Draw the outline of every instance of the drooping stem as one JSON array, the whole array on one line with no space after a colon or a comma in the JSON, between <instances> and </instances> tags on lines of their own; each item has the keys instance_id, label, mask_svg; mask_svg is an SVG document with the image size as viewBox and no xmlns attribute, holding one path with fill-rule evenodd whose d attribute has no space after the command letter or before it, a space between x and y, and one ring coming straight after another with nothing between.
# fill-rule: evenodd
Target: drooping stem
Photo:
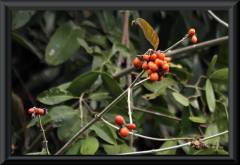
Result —
<instances>
[{"instance_id":1,"label":"drooping stem","mask_svg":"<svg viewBox=\"0 0 240 165\"><path fill-rule=\"evenodd\" d=\"M45 145L45 147L47 155L51 155L50 154L48 147L48 143L47 145L48 142L46 138L44 129L43 128L40 116L39 114L38 117L41 133L42 131L44 141L43 142Z\"/></svg>"}]
</instances>

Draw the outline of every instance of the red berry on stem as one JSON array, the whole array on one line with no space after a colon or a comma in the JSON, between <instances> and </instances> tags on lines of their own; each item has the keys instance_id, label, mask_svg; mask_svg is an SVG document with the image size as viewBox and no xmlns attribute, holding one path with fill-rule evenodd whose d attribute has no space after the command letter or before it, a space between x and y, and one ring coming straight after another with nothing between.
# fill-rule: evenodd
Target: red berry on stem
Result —
<instances>
[{"instance_id":1,"label":"red berry on stem","mask_svg":"<svg viewBox=\"0 0 240 165\"><path fill-rule=\"evenodd\" d=\"M137 67L141 66L142 62L138 57L136 57L133 62L133 64L136 68Z\"/></svg>"},{"instance_id":2,"label":"red berry on stem","mask_svg":"<svg viewBox=\"0 0 240 165\"><path fill-rule=\"evenodd\" d=\"M42 115L45 114L45 110L41 108L37 108L36 112L38 115Z\"/></svg>"},{"instance_id":3,"label":"red berry on stem","mask_svg":"<svg viewBox=\"0 0 240 165\"><path fill-rule=\"evenodd\" d=\"M159 76L157 72L153 72L150 76L150 80L154 82L158 80L159 78Z\"/></svg>"},{"instance_id":4,"label":"red berry on stem","mask_svg":"<svg viewBox=\"0 0 240 165\"><path fill-rule=\"evenodd\" d=\"M169 70L169 63L168 65L167 63L163 65L162 68L162 69L166 71Z\"/></svg>"},{"instance_id":5,"label":"red berry on stem","mask_svg":"<svg viewBox=\"0 0 240 165\"><path fill-rule=\"evenodd\" d=\"M118 125L122 125L124 122L124 120L122 116L118 115L115 117L115 121Z\"/></svg>"},{"instance_id":6,"label":"red berry on stem","mask_svg":"<svg viewBox=\"0 0 240 165\"><path fill-rule=\"evenodd\" d=\"M197 38L194 34L194 36L192 36L191 41L193 43L197 43Z\"/></svg>"},{"instance_id":7,"label":"red berry on stem","mask_svg":"<svg viewBox=\"0 0 240 165\"><path fill-rule=\"evenodd\" d=\"M136 125L132 123L133 124L128 124L127 127L129 130L132 130L136 128Z\"/></svg>"},{"instance_id":8,"label":"red berry on stem","mask_svg":"<svg viewBox=\"0 0 240 165\"><path fill-rule=\"evenodd\" d=\"M151 61L155 61L157 59L157 55L154 53L155 54L151 54L150 59Z\"/></svg>"},{"instance_id":9,"label":"red berry on stem","mask_svg":"<svg viewBox=\"0 0 240 165\"><path fill-rule=\"evenodd\" d=\"M191 36L195 35L195 29L191 28L188 32L189 35Z\"/></svg>"},{"instance_id":10,"label":"red berry on stem","mask_svg":"<svg viewBox=\"0 0 240 165\"><path fill-rule=\"evenodd\" d=\"M129 134L129 129L125 127L120 128L120 131L119 132L122 137L127 137Z\"/></svg>"},{"instance_id":11,"label":"red berry on stem","mask_svg":"<svg viewBox=\"0 0 240 165\"><path fill-rule=\"evenodd\" d=\"M164 53L160 53L157 55L158 59L163 60L164 60L165 56L165 54Z\"/></svg>"},{"instance_id":12,"label":"red berry on stem","mask_svg":"<svg viewBox=\"0 0 240 165\"><path fill-rule=\"evenodd\" d=\"M29 114L33 114L35 111L35 109L34 108L30 108L28 111Z\"/></svg>"},{"instance_id":13,"label":"red berry on stem","mask_svg":"<svg viewBox=\"0 0 240 165\"><path fill-rule=\"evenodd\" d=\"M144 70L148 70L149 69L148 64L146 61L142 64L142 69Z\"/></svg>"},{"instance_id":14,"label":"red berry on stem","mask_svg":"<svg viewBox=\"0 0 240 165\"><path fill-rule=\"evenodd\" d=\"M149 55L145 54L141 57L146 61L150 60L149 59Z\"/></svg>"}]
</instances>

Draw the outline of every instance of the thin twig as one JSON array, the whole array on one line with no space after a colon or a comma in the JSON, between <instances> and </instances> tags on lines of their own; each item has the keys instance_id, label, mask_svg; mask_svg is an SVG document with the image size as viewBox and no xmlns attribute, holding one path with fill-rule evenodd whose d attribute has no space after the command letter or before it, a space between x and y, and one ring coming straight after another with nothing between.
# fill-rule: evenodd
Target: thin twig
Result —
<instances>
[{"instance_id":1,"label":"thin twig","mask_svg":"<svg viewBox=\"0 0 240 165\"><path fill-rule=\"evenodd\" d=\"M42 132L44 141L43 142L45 145L45 147L47 155L51 155L50 154L48 147L48 143L47 145L48 142L45 135L45 132L42 125L40 115L38 115L39 125L40 125L40 129Z\"/></svg>"},{"instance_id":2,"label":"thin twig","mask_svg":"<svg viewBox=\"0 0 240 165\"><path fill-rule=\"evenodd\" d=\"M209 14L218 22L224 26L228 28L228 23L225 22L215 15L211 10L207 10L208 14Z\"/></svg>"},{"instance_id":3,"label":"thin twig","mask_svg":"<svg viewBox=\"0 0 240 165\"><path fill-rule=\"evenodd\" d=\"M130 124L132 124L132 111L131 107L132 107L131 99L131 95L132 89L130 88L128 88L128 112Z\"/></svg>"},{"instance_id":4,"label":"thin twig","mask_svg":"<svg viewBox=\"0 0 240 165\"><path fill-rule=\"evenodd\" d=\"M162 52L165 53L177 46L181 43L188 38L189 38L189 34L188 34L179 41L167 49Z\"/></svg>"},{"instance_id":5,"label":"thin twig","mask_svg":"<svg viewBox=\"0 0 240 165\"><path fill-rule=\"evenodd\" d=\"M147 154L151 153L153 154L157 152L160 152L168 150L180 148L186 146L190 146L191 144L191 142L188 142L183 144L170 147L168 147L160 149L156 149L144 151L134 152L129 153L125 153L117 154L118 155L132 155L143 154ZM201 139L201 141L204 141L209 139L214 138L218 136L220 136L224 134L228 133L228 130L208 137Z\"/></svg>"}]
</instances>

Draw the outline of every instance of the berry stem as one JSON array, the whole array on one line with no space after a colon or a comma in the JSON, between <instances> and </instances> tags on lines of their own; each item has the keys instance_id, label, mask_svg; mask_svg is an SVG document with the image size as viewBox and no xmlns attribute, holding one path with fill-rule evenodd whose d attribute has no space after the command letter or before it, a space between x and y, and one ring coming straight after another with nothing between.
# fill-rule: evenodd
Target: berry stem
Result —
<instances>
[{"instance_id":1,"label":"berry stem","mask_svg":"<svg viewBox=\"0 0 240 165\"><path fill-rule=\"evenodd\" d=\"M131 106L132 106L131 102L130 98L131 100L131 96L132 88L129 87L128 90L128 111L130 124L132 124L132 113Z\"/></svg>"},{"instance_id":2,"label":"berry stem","mask_svg":"<svg viewBox=\"0 0 240 165\"><path fill-rule=\"evenodd\" d=\"M177 46L189 37L189 34L185 34L187 35L184 37L179 41L164 51L163 53L165 53Z\"/></svg>"},{"instance_id":3,"label":"berry stem","mask_svg":"<svg viewBox=\"0 0 240 165\"><path fill-rule=\"evenodd\" d=\"M45 147L47 155L51 155L50 154L48 147L48 143L47 145L48 142L46 138L44 129L43 128L40 116L41 115L37 115L38 117L40 128L41 131L43 135L43 139L44 139L43 143L45 143Z\"/></svg>"},{"instance_id":4,"label":"berry stem","mask_svg":"<svg viewBox=\"0 0 240 165\"><path fill-rule=\"evenodd\" d=\"M211 10L207 10L208 14L212 16L215 20L224 26L228 28L228 24L215 15Z\"/></svg>"}]
</instances>

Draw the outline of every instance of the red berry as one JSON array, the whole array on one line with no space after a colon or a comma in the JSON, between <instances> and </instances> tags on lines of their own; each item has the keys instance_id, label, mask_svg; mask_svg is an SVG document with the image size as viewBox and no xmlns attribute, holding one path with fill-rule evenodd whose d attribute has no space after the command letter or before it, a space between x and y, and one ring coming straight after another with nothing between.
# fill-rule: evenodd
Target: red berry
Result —
<instances>
[{"instance_id":1,"label":"red berry","mask_svg":"<svg viewBox=\"0 0 240 165\"><path fill-rule=\"evenodd\" d=\"M191 36L195 35L195 29L191 28L188 32L189 35Z\"/></svg>"},{"instance_id":2,"label":"red berry","mask_svg":"<svg viewBox=\"0 0 240 165\"><path fill-rule=\"evenodd\" d=\"M194 34L194 36L192 36L191 41L193 43L197 43L197 38Z\"/></svg>"},{"instance_id":3,"label":"red berry","mask_svg":"<svg viewBox=\"0 0 240 165\"><path fill-rule=\"evenodd\" d=\"M128 124L127 127L129 130L132 130L136 128L136 125L134 124Z\"/></svg>"},{"instance_id":4,"label":"red berry","mask_svg":"<svg viewBox=\"0 0 240 165\"><path fill-rule=\"evenodd\" d=\"M193 149L197 150L201 150L202 149L202 145L197 145L193 147L195 148Z\"/></svg>"},{"instance_id":5,"label":"red berry","mask_svg":"<svg viewBox=\"0 0 240 165\"><path fill-rule=\"evenodd\" d=\"M145 54L141 57L146 61L150 60L149 59L149 55Z\"/></svg>"},{"instance_id":6,"label":"red berry","mask_svg":"<svg viewBox=\"0 0 240 165\"><path fill-rule=\"evenodd\" d=\"M42 115L45 114L45 110L41 108L37 108L36 112L38 115Z\"/></svg>"},{"instance_id":7,"label":"red berry","mask_svg":"<svg viewBox=\"0 0 240 165\"><path fill-rule=\"evenodd\" d=\"M118 125L122 125L124 122L124 120L122 116L118 115L115 117L115 121Z\"/></svg>"},{"instance_id":8,"label":"red berry","mask_svg":"<svg viewBox=\"0 0 240 165\"><path fill-rule=\"evenodd\" d=\"M142 69L144 70L148 70L149 69L148 64L146 61L142 64Z\"/></svg>"},{"instance_id":9,"label":"red berry","mask_svg":"<svg viewBox=\"0 0 240 165\"><path fill-rule=\"evenodd\" d=\"M162 69L166 71L169 70L169 63L168 65L167 63L163 65L162 68Z\"/></svg>"},{"instance_id":10,"label":"red berry","mask_svg":"<svg viewBox=\"0 0 240 165\"><path fill-rule=\"evenodd\" d=\"M150 64L150 69L153 71L157 71L158 69L158 67L154 62L151 66Z\"/></svg>"},{"instance_id":11,"label":"red berry","mask_svg":"<svg viewBox=\"0 0 240 165\"><path fill-rule=\"evenodd\" d=\"M170 62L171 58L167 57L165 57L164 59L168 64Z\"/></svg>"},{"instance_id":12,"label":"red berry","mask_svg":"<svg viewBox=\"0 0 240 165\"><path fill-rule=\"evenodd\" d=\"M163 78L163 76L159 76L158 80L156 81L161 81Z\"/></svg>"},{"instance_id":13,"label":"red berry","mask_svg":"<svg viewBox=\"0 0 240 165\"><path fill-rule=\"evenodd\" d=\"M164 60L165 56L165 54L164 53L160 53L157 55L158 59L163 60Z\"/></svg>"},{"instance_id":14,"label":"red berry","mask_svg":"<svg viewBox=\"0 0 240 165\"><path fill-rule=\"evenodd\" d=\"M148 69L148 75L151 75L153 72L151 69Z\"/></svg>"},{"instance_id":15,"label":"red berry","mask_svg":"<svg viewBox=\"0 0 240 165\"><path fill-rule=\"evenodd\" d=\"M34 108L30 108L28 111L29 114L33 114L35 111L35 109Z\"/></svg>"},{"instance_id":16,"label":"red berry","mask_svg":"<svg viewBox=\"0 0 240 165\"><path fill-rule=\"evenodd\" d=\"M159 78L159 76L157 72L153 72L150 76L150 80L154 82L158 80Z\"/></svg>"},{"instance_id":17,"label":"red berry","mask_svg":"<svg viewBox=\"0 0 240 165\"><path fill-rule=\"evenodd\" d=\"M151 61L155 61L157 59L157 55L154 53L155 54L151 54L150 59Z\"/></svg>"},{"instance_id":18,"label":"red berry","mask_svg":"<svg viewBox=\"0 0 240 165\"><path fill-rule=\"evenodd\" d=\"M141 66L142 62L138 57L136 57L133 62L133 64L136 68L137 67Z\"/></svg>"},{"instance_id":19,"label":"red berry","mask_svg":"<svg viewBox=\"0 0 240 165\"><path fill-rule=\"evenodd\" d=\"M122 137L127 137L129 134L129 129L125 127L120 128L120 131L119 132Z\"/></svg>"}]
</instances>

